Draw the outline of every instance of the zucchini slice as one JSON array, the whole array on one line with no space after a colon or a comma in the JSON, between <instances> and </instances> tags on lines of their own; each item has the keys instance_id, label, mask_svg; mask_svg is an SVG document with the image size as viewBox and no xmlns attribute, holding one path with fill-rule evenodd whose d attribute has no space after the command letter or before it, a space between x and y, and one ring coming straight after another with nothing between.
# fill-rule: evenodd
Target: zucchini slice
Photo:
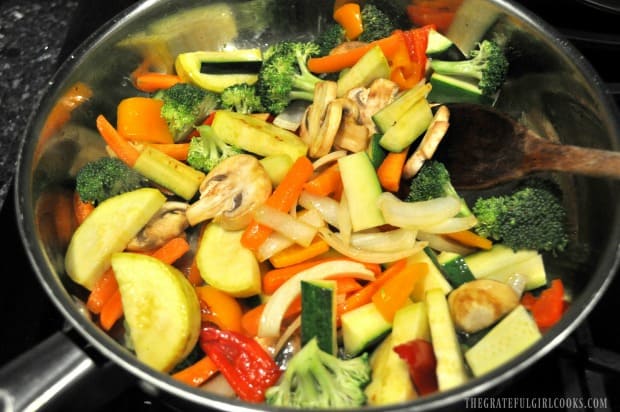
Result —
<instances>
[{"instance_id":1,"label":"zucchini slice","mask_svg":"<svg viewBox=\"0 0 620 412\"><path fill-rule=\"evenodd\" d=\"M316 337L319 348L325 352L337 355L336 316L336 282L332 280L311 280L307 281L301 280L301 340L303 345Z\"/></svg>"}]
</instances>

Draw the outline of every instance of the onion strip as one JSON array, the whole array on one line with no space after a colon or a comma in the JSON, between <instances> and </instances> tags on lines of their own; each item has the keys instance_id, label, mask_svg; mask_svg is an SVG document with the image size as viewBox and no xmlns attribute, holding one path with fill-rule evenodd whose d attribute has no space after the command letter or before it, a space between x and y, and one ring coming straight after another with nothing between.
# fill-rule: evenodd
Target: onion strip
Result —
<instances>
[{"instance_id":1,"label":"onion strip","mask_svg":"<svg viewBox=\"0 0 620 412\"><path fill-rule=\"evenodd\" d=\"M411 256L420 251L427 246L427 242L421 241L417 241L414 247L391 251L392 252L370 251L364 250L353 247L349 244L344 243L341 238L327 227L323 227L318 230L320 236L334 249L338 252L352 259L367 263L381 263L393 262Z\"/></svg>"},{"instance_id":2,"label":"onion strip","mask_svg":"<svg viewBox=\"0 0 620 412\"><path fill-rule=\"evenodd\" d=\"M409 229L396 229L385 232L367 233L354 233L351 237L351 246L355 247L359 249L377 252L392 252L408 248L414 248L417 240L417 231Z\"/></svg>"},{"instance_id":3,"label":"onion strip","mask_svg":"<svg viewBox=\"0 0 620 412\"><path fill-rule=\"evenodd\" d=\"M419 228L440 223L446 219L453 217L460 211L461 205L460 199L450 196L442 197L424 201L410 202L406 202L398 198L393 194L389 192L383 192L379 197L378 201L378 206L384 216L386 223L399 227L406 228Z\"/></svg>"},{"instance_id":4,"label":"onion strip","mask_svg":"<svg viewBox=\"0 0 620 412\"><path fill-rule=\"evenodd\" d=\"M361 263L348 260L334 260L318 264L298 273L284 283L271 295L266 304L260 319L259 325L258 336L263 337L275 337L279 336L282 321L285 313L291 303L301 292L301 280L311 280L324 279L328 277L335 279L341 276L354 277L366 280L374 280L374 273L368 269Z\"/></svg>"},{"instance_id":5,"label":"onion strip","mask_svg":"<svg viewBox=\"0 0 620 412\"><path fill-rule=\"evenodd\" d=\"M315 209L319 212L327 223L337 228L338 228L338 211L340 206L339 202L332 198L327 196L318 196L303 190L299 197L298 204L303 207L310 210Z\"/></svg>"},{"instance_id":6,"label":"onion strip","mask_svg":"<svg viewBox=\"0 0 620 412\"><path fill-rule=\"evenodd\" d=\"M421 226L420 229L428 233L435 233L439 234L448 233L452 233L467 230L473 228L477 223L477 219L473 214L468 216L460 217L455 217L449 218L441 222L431 225Z\"/></svg>"},{"instance_id":7,"label":"onion strip","mask_svg":"<svg viewBox=\"0 0 620 412\"><path fill-rule=\"evenodd\" d=\"M464 246L458 243L448 239L441 235L437 234L427 233L423 231L418 231L417 236L418 240L424 241L428 242L428 246L433 249L442 252L449 252L456 253L463 256L467 255L473 252L475 249Z\"/></svg>"},{"instance_id":8,"label":"onion strip","mask_svg":"<svg viewBox=\"0 0 620 412\"><path fill-rule=\"evenodd\" d=\"M254 218L258 223L269 227L300 245L306 247L310 245L317 233L317 228L305 223L285 212L283 212L265 204L261 204L256 210L254 214Z\"/></svg>"}]
</instances>

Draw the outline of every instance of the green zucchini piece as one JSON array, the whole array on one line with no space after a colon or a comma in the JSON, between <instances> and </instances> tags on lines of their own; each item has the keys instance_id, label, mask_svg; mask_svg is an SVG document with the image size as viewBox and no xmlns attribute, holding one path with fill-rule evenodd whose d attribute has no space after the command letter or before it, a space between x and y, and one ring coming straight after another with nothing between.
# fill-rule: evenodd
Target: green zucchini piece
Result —
<instances>
[{"instance_id":1,"label":"green zucchini piece","mask_svg":"<svg viewBox=\"0 0 620 412\"><path fill-rule=\"evenodd\" d=\"M374 303L371 302L367 304L347 312L341 316L341 328L345 356L349 357L353 357L372 347L384 338L392 330L392 323L388 322L379 311Z\"/></svg>"},{"instance_id":2,"label":"green zucchini piece","mask_svg":"<svg viewBox=\"0 0 620 412\"><path fill-rule=\"evenodd\" d=\"M437 259L441 266L444 274L453 287L457 287L465 283L476 279L476 278L469 267L464 257L457 253L444 251L437 256Z\"/></svg>"},{"instance_id":3,"label":"green zucchini piece","mask_svg":"<svg viewBox=\"0 0 620 412\"><path fill-rule=\"evenodd\" d=\"M338 163L341 175L344 190L347 200L353 230L357 231L380 226L385 223L382 212L377 205L377 200L382 191L375 169L366 151L362 151L339 158Z\"/></svg>"},{"instance_id":4,"label":"green zucchini piece","mask_svg":"<svg viewBox=\"0 0 620 412\"><path fill-rule=\"evenodd\" d=\"M332 280L313 280L307 281L301 280L301 340L303 345L316 337L319 348L324 351L331 354L336 355L337 351L336 322L336 282Z\"/></svg>"},{"instance_id":5,"label":"green zucchini piece","mask_svg":"<svg viewBox=\"0 0 620 412\"><path fill-rule=\"evenodd\" d=\"M366 151L372 163L374 168L376 169L380 166L384 159L387 153L384 148L380 146L379 141L382 135L381 133L376 133L371 136L369 143Z\"/></svg>"},{"instance_id":6,"label":"green zucchini piece","mask_svg":"<svg viewBox=\"0 0 620 412\"><path fill-rule=\"evenodd\" d=\"M484 250L473 253L464 258L472 274L477 278L485 278L490 275L502 270L501 269L517 264L540 254L536 250L521 250L515 251L511 248L499 243L495 243L490 250Z\"/></svg>"},{"instance_id":7,"label":"green zucchini piece","mask_svg":"<svg viewBox=\"0 0 620 412\"><path fill-rule=\"evenodd\" d=\"M410 145L427 130L433 118L433 114L429 103L424 97L415 103L390 127L384 133L380 141L380 145L387 150L393 152L400 152Z\"/></svg>"},{"instance_id":8,"label":"green zucchini piece","mask_svg":"<svg viewBox=\"0 0 620 412\"><path fill-rule=\"evenodd\" d=\"M523 306L519 305L490 330L478 343L465 352L465 358L471 370L475 376L480 376L493 370L509 361L526 350L535 343L542 337L540 332L535 322L531 316Z\"/></svg>"},{"instance_id":9,"label":"green zucchini piece","mask_svg":"<svg viewBox=\"0 0 620 412\"><path fill-rule=\"evenodd\" d=\"M427 96L431 89L431 85L427 83L420 83L400 95L396 99L373 115L372 118L379 130L384 133L390 128L395 125L398 120L405 115L410 108L416 103Z\"/></svg>"},{"instance_id":10,"label":"green zucchini piece","mask_svg":"<svg viewBox=\"0 0 620 412\"><path fill-rule=\"evenodd\" d=\"M436 371L438 382L439 390L444 391L459 386L469 380L469 376L465 364L456 332L450 313L446 297L440 289L432 289L426 293L425 301L427 306L429 322L434 352L437 362Z\"/></svg>"},{"instance_id":11,"label":"green zucchini piece","mask_svg":"<svg viewBox=\"0 0 620 412\"><path fill-rule=\"evenodd\" d=\"M542 254L538 254L519 262L502 267L484 276L485 279L491 279L501 281L506 283L513 274L520 274L524 276L526 281L525 286L525 290L534 290L547 284L547 277L546 270Z\"/></svg>"},{"instance_id":12,"label":"green zucchini piece","mask_svg":"<svg viewBox=\"0 0 620 412\"><path fill-rule=\"evenodd\" d=\"M389 78L390 74L390 69L388 61L382 50L379 46L375 46L363 55L360 60L351 67L348 71L338 78L337 83L337 94L339 97L343 96L350 90L357 87L366 87L374 80L380 78Z\"/></svg>"},{"instance_id":13,"label":"green zucchini piece","mask_svg":"<svg viewBox=\"0 0 620 412\"><path fill-rule=\"evenodd\" d=\"M428 96L429 101L435 103L475 103L489 105L493 102L493 99L483 94L480 88L475 84L469 81L452 76L449 76L437 73L433 73L429 78L429 82L432 88Z\"/></svg>"},{"instance_id":14,"label":"green zucchini piece","mask_svg":"<svg viewBox=\"0 0 620 412\"><path fill-rule=\"evenodd\" d=\"M451 39L435 30L429 30L428 35L428 39L426 53L428 57L444 60L464 60L466 57L459 48L455 45Z\"/></svg>"}]
</instances>

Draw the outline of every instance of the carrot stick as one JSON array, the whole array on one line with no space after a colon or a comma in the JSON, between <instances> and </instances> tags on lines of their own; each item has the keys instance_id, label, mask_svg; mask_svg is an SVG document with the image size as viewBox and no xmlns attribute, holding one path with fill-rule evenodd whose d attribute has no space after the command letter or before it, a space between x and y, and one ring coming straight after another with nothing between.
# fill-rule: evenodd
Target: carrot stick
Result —
<instances>
[{"instance_id":1,"label":"carrot stick","mask_svg":"<svg viewBox=\"0 0 620 412\"><path fill-rule=\"evenodd\" d=\"M140 154L138 150L131 145L128 141L123 138L109 121L101 114L97 116L96 123L99 132L107 144L118 157L130 167L134 166Z\"/></svg>"},{"instance_id":2,"label":"carrot stick","mask_svg":"<svg viewBox=\"0 0 620 412\"><path fill-rule=\"evenodd\" d=\"M54 225L56 232L56 236L61 246L68 245L77 226L76 216L73 210L73 192L66 190L55 193L53 207Z\"/></svg>"},{"instance_id":3,"label":"carrot stick","mask_svg":"<svg viewBox=\"0 0 620 412\"><path fill-rule=\"evenodd\" d=\"M355 40L363 31L363 26L362 22L361 9L358 3L350 2L352 3L346 3L336 8L333 14L334 20L342 26L345 31L345 34L348 40Z\"/></svg>"},{"instance_id":4,"label":"carrot stick","mask_svg":"<svg viewBox=\"0 0 620 412\"><path fill-rule=\"evenodd\" d=\"M286 281L298 273L321 263L336 260L349 259L347 258L333 258L322 258L310 260L284 267L270 270L263 275L262 282L262 289L263 293L268 295L272 294ZM377 277L381 273L381 269L380 265L371 263L363 263L365 267L373 272Z\"/></svg>"},{"instance_id":5,"label":"carrot stick","mask_svg":"<svg viewBox=\"0 0 620 412\"><path fill-rule=\"evenodd\" d=\"M89 295L86 304L87 309L94 314L99 314L104 305L118 289L118 284L113 271L110 267L98 280Z\"/></svg>"},{"instance_id":6,"label":"carrot stick","mask_svg":"<svg viewBox=\"0 0 620 412\"><path fill-rule=\"evenodd\" d=\"M400 152L388 152L377 170L377 175L380 183L383 188L391 192L397 192L399 189L403 168L407 158L408 148L406 148Z\"/></svg>"},{"instance_id":7,"label":"carrot stick","mask_svg":"<svg viewBox=\"0 0 620 412\"><path fill-rule=\"evenodd\" d=\"M163 89L167 89L176 84L182 81L178 75L172 74L152 72L143 72L136 75L134 79L134 86L139 90L144 92L151 93Z\"/></svg>"},{"instance_id":8,"label":"carrot stick","mask_svg":"<svg viewBox=\"0 0 620 412\"><path fill-rule=\"evenodd\" d=\"M201 285L203 281L199 270L197 264L196 259L193 259L193 260L189 269L189 273L187 275L188 279L192 285L196 286Z\"/></svg>"},{"instance_id":9,"label":"carrot stick","mask_svg":"<svg viewBox=\"0 0 620 412\"><path fill-rule=\"evenodd\" d=\"M172 264L190 250L190 245L184 237L180 236L171 239L154 251L151 256L160 260L168 264Z\"/></svg>"},{"instance_id":10,"label":"carrot stick","mask_svg":"<svg viewBox=\"0 0 620 412\"><path fill-rule=\"evenodd\" d=\"M307 157L302 156L295 161L281 182L272 193L266 202L267 205L284 212L288 212L297 200L302 190L305 183L313 173L313 168L312 163ZM243 246L251 250L256 251L269 235L272 233L273 229L260 224L253 219L242 233L241 242Z\"/></svg>"},{"instance_id":11,"label":"carrot stick","mask_svg":"<svg viewBox=\"0 0 620 412\"><path fill-rule=\"evenodd\" d=\"M194 387L200 386L218 371L218 369L214 362L207 355L193 364L177 372L172 375L173 378Z\"/></svg>"},{"instance_id":12,"label":"carrot stick","mask_svg":"<svg viewBox=\"0 0 620 412\"><path fill-rule=\"evenodd\" d=\"M303 262L318 256L329 251L330 247L324 240L317 236L310 245L306 247L296 244L294 244L279 252L272 256L269 260L272 265L276 268L281 268Z\"/></svg>"},{"instance_id":13,"label":"carrot stick","mask_svg":"<svg viewBox=\"0 0 620 412\"><path fill-rule=\"evenodd\" d=\"M476 248L483 249L487 250L492 248L493 244L491 240L483 237L470 230L466 230L462 231L449 233L444 234L445 237L449 238L458 242L466 246L471 246Z\"/></svg>"},{"instance_id":14,"label":"carrot stick","mask_svg":"<svg viewBox=\"0 0 620 412\"><path fill-rule=\"evenodd\" d=\"M189 148L189 143L172 143L168 144L164 143L149 143L148 146L166 154L171 157L180 161L186 161L188 156Z\"/></svg>"},{"instance_id":15,"label":"carrot stick","mask_svg":"<svg viewBox=\"0 0 620 412\"><path fill-rule=\"evenodd\" d=\"M95 208L94 204L90 202L86 202L81 199L79 193L76 191L74 194L73 203L73 207L76 219L78 225L82 223L86 218Z\"/></svg>"},{"instance_id":16,"label":"carrot stick","mask_svg":"<svg viewBox=\"0 0 620 412\"><path fill-rule=\"evenodd\" d=\"M110 298L104 304L99 315L99 320L101 325L103 329L107 331L111 329L118 320L122 317L123 313L123 309L121 296L119 288L117 289Z\"/></svg>"},{"instance_id":17,"label":"carrot stick","mask_svg":"<svg viewBox=\"0 0 620 412\"><path fill-rule=\"evenodd\" d=\"M342 184L339 168L337 162L319 173L316 177L314 177L304 184L304 189L310 193L320 196L327 196L338 191Z\"/></svg>"},{"instance_id":18,"label":"carrot stick","mask_svg":"<svg viewBox=\"0 0 620 412\"><path fill-rule=\"evenodd\" d=\"M355 278L351 277L339 277L336 281L336 289L337 293L345 295L354 292L356 292L362 288L362 285Z\"/></svg>"},{"instance_id":19,"label":"carrot stick","mask_svg":"<svg viewBox=\"0 0 620 412\"><path fill-rule=\"evenodd\" d=\"M242 315L241 320L242 329L245 334L249 336L253 337L258 335L259 326L261 317L266 304L263 303L247 311Z\"/></svg>"},{"instance_id":20,"label":"carrot stick","mask_svg":"<svg viewBox=\"0 0 620 412\"><path fill-rule=\"evenodd\" d=\"M350 296L343 302L337 306L338 314L341 314L366 304L372 301L372 297L375 292L380 289L382 285L398 273L405 267L407 263L405 259L400 260L395 262L373 281L370 282L361 289Z\"/></svg>"},{"instance_id":21,"label":"carrot stick","mask_svg":"<svg viewBox=\"0 0 620 412\"><path fill-rule=\"evenodd\" d=\"M422 262L407 265L382 285L379 289L375 291L372 297L372 301L382 315L388 322L392 322L395 313L399 309L406 303L416 284L428 271L428 265Z\"/></svg>"},{"instance_id":22,"label":"carrot stick","mask_svg":"<svg viewBox=\"0 0 620 412\"><path fill-rule=\"evenodd\" d=\"M387 57L392 55L397 48L402 36L398 34L393 34L385 38L374 41L363 46L358 47L345 52L319 57L313 57L308 60L308 67L311 72L318 73L329 73L338 72L346 68L352 67L363 55L375 46L379 46Z\"/></svg>"}]
</instances>

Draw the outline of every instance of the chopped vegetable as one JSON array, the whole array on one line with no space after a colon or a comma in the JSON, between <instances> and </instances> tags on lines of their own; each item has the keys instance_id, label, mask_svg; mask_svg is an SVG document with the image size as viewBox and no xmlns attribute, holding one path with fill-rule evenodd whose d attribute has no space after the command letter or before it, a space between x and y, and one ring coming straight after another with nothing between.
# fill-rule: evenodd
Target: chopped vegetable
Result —
<instances>
[{"instance_id":1,"label":"chopped vegetable","mask_svg":"<svg viewBox=\"0 0 620 412\"><path fill-rule=\"evenodd\" d=\"M175 142L181 141L187 138L191 131L205 119L211 111L215 109L220 103L219 95L215 93L201 88L188 83L178 83L167 89L161 90L154 94L154 99L160 99L164 102L161 111L161 116L166 122Z\"/></svg>"},{"instance_id":2,"label":"chopped vegetable","mask_svg":"<svg viewBox=\"0 0 620 412\"><path fill-rule=\"evenodd\" d=\"M209 172L223 160L233 156L244 152L240 149L226 143L216 135L211 126L207 125L202 125L197 127L199 135L194 137L190 140L187 158L187 162L193 167L204 172Z\"/></svg>"},{"instance_id":3,"label":"chopped vegetable","mask_svg":"<svg viewBox=\"0 0 620 412\"><path fill-rule=\"evenodd\" d=\"M260 96L257 95L255 84L241 83L228 86L220 94L222 108L246 114L262 112L264 111Z\"/></svg>"},{"instance_id":4,"label":"chopped vegetable","mask_svg":"<svg viewBox=\"0 0 620 412\"><path fill-rule=\"evenodd\" d=\"M419 394L424 395L435 393L438 389L437 379L435 371L437 363L433 350L432 344L426 340L420 339L417 339L394 346L393 350L403 359L407 361L411 377Z\"/></svg>"},{"instance_id":5,"label":"chopped vegetable","mask_svg":"<svg viewBox=\"0 0 620 412\"><path fill-rule=\"evenodd\" d=\"M479 222L474 229L479 235L499 241L515 250L524 249L530 249L555 253L563 251L568 243L566 220L566 211L555 191L555 186L534 180L530 180L509 194L477 198L472 210Z\"/></svg>"},{"instance_id":6,"label":"chopped vegetable","mask_svg":"<svg viewBox=\"0 0 620 412\"><path fill-rule=\"evenodd\" d=\"M128 140L135 141L158 143L172 143L173 139L166 122L161 116L161 112L163 104L161 100L148 97L135 96L123 99L117 106L117 129L120 134Z\"/></svg>"},{"instance_id":7,"label":"chopped vegetable","mask_svg":"<svg viewBox=\"0 0 620 412\"><path fill-rule=\"evenodd\" d=\"M371 373L367 353L352 359L341 359L319 349L316 339L312 339L290 361L279 384L266 390L266 402L271 405L283 407L310 408L351 408L363 405L366 399L363 389L371 379Z\"/></svg>"},{"instance_id":8,"label":"chopped vegetable","mask_svg":"<svg viewBox=\"0 0 620 412\"><path fill-rule=\"evenodd\" d=\"M321 80L308 70L307 62L310 57L319 54L319 49L315 42L281 42L269 48L265 54L265 59L259 73L256 89L266 110L274 114L281 113L292 100L302 100L313 101L314 86Z\"/></svg>"},{"instance_id":9,"label":"chopped vegetable","mask_svg":"<svg viewBox=\"0 0 620 412\"><path fill-rule=\"evenodd\" d=\"M182 81L179 76L173 74L154 72L143 72L137 74L134 78L134 85L138 90L149 93L156 92L163 89L167 89Z\"/></svg>"},{"instance_id":10,"label":"chopped vegetable","mask_svg":"<svg viewBox=\"0 0 620 412\"><path fill-rule=\"evenodd\" d=\"M507 74L509 64L502 48L495 42L491 40L483 40L478 46L470 52L469 59L458 61L444 61L437 59L432 59L430 65L433 71L442 75L453 76L460 78L470 79L473 84L482 91L483 94L489 96L497 92L502 85Z\"/></svg>"},{"instance_id":11,"label":"chopped vegetable","mask_svg":"<svg viewBox=\"0 0 620 412\"><path fill-rule=\"evenodd\" d=\"M241 399L250 402L261 402L265 400L265 391L277 382L281 373L276 363L257 341L240 333L229 331L225 331L211 327L203 327L200 333L200 344L203 350L211 359Z\"/></svg>"},{"instance_id":12,"label":"chopped vegetable","mask_svg":"<svg viewBox=\"0 0 620 412\"><path fill-rule=\"evenodd\" d=\"M550 284L550 287L542 291L538 297L532 299L532 294L528 292L522 298L527 302L529 299L531 301L528 306L536 323L541 330L546 330L551 327L560 320L565 308L564 291L564 286L561 279L553 279Z\"/></svg>"},{"instance_id":13,"label":"chopped vegetable","mask_svg":"<svg viewBox=\"0 0 620 412\"><path fill-rule=\"evenodd\" d=\"M300 157L295 162L283 180L273 192L267 200L265 204L281 211L289 211L291 207L295 204L302 190L303 186L312 174L313 170L312 164L307 157ZM253 220L247 227L243 233L241 240L242 245L251 250L256 250L262 244L273 230Z\"/></svg>"},{"instance_id":14,"label":"chopped vegetable","mask_svg":"<svg viewBox=\"0 0 620 412\"><path fill-rule=\"evenodd\" d=\"M408 148L406 148L399 152L388 152L377 170L377 175L383 188L391 192L398 192L400 185L404 165L407 158Z\"/></svg>"},{"instance_id":15,"label":"chopped vegetable","mask_svg":"<svg viewBox=\"0 0 620 412\"><path fill-rule=\"evenodd\" d=\"M354 2L349 2L337 7L334 11L333 16L334 20L340 24L344 29L346 38L349 40L356 40L365 29L362 23L362 17L360 5Z\"/></svg>"}]
</instances>

